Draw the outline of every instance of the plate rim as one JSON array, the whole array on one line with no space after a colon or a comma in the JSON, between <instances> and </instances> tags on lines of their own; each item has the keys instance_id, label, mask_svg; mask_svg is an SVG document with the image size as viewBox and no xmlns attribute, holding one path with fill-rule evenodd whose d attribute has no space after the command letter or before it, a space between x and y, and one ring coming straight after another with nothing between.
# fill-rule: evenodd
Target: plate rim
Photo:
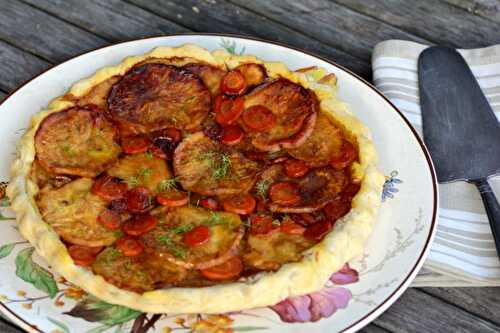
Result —
<instances>
[{"instance_id":1,"label":"plate rim","mask_svg":"<svg viewBox=\"0 0 500 333\"><path fill-rule=\"evenodd\" d=\"M432 181L433 203L431 223L429 232L427 238L418 258L413 266L401 282L394 290L394 291L373 309L355 322L340 331L342 333L357 331L371 322L388 309L403 293L409 286L418 273L429 253L430 249L436 231L439 203L437 175L429 152L422 139L410 123L398 108L381 92L372 84L346 67L324 57L298 47L288 45L284 43L269 40L257 37L226 33L205 33L201 32L193 33L188 32L163 35L156 35L140 38L131 39L82 52L62 62L54 64L50 66L35 76L25 81L5 97L0 106L4 104L20 90L36 79L59 66L67 62L96 51L114 47L118 45L137 42L145 40L187 36L233 38L254 41L278 46L293 50L321 60L333 66L358 80L377 94L397 113L403 122L413 135L420 147L425 157ZM16 325L28 332L47 333L40 330L34 325L30 323L8 307L2 302L0 302L0 312Z\"/></svg>"}]
</instances>

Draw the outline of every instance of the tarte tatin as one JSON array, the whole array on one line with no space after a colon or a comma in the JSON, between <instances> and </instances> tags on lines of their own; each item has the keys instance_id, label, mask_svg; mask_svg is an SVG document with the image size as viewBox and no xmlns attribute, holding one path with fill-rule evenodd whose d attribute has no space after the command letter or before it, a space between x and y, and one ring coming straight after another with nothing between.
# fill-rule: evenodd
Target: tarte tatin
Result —
<instances>
[{"instance_id":1,"label":"tarte tatin","mask_svg":"<svg viewBox=\"0 0 500 333\"><path fill-rule=\"evenodd\" d=\"M147 312L190 313L196 312L217 313L275 304L285 298L319 290L333 272L361 252L379 206L383 177L378 170L376 154L369 132L336 96L336 76L315 67L290 72L284 64L265 62L252 56L233 55L221 50L209 52L192 44L176 48L160 47L145 55L126 58L121 64L100 69L92 76L77 83L64 95L51 102L47 109L34 115L30 127L18 145L18 157L12 167L12 178L8 191L22 233L58 274L103 300Z\"/></svg>"}]
</instances>

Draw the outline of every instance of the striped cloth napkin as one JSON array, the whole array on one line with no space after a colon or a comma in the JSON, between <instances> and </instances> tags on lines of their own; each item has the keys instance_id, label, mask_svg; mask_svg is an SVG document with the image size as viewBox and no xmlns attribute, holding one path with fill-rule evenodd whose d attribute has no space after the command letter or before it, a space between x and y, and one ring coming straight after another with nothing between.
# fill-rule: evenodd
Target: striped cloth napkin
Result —
<instances>
[{"instance_id":1,"label":"striped cloth napkin","mask_svg":"<svg viewBox=\"0 0 500 333\"><path fill-rule=\"evenodd\" d=\"M440 200L439 218L436 236L429 255L413 286L500 286L500 262L497 255L489 224L481 198L475 186L464 182L457 182L449 184L439 184ZM421 111L419 101L417 62L419 53L429 46L406 41L390 40L377 44L372 55L373 78L375 86L389 98L402 112L420 134L422 129ZM480 49L458 50L466 60L498 118L500 117L500 45ZM496 195L500 198L500 177L493 177L489 181Z\"/></svg>"}]
</instances>

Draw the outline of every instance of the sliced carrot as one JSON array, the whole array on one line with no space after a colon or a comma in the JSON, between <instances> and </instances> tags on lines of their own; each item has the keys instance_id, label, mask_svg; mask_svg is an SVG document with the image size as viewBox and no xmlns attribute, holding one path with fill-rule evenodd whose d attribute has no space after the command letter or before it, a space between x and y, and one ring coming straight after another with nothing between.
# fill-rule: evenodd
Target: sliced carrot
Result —
<instances>
[{"instance_id":1,"label":"sliced carrot","mask_svg":"<svg viewBox=\"0 0 500 333\"><path fill-rule=\"evenodd\" d=\"M210 238L210 230L207 226L201 225L197 226L188 232L183 235L183 242L187 245L191 247L196 247L205 244Z\"/></svg>"},{"instance_id":2,"label":"sliced carrot","mask_svg":"<svg viewBox=\"0 0 500 333\"><path fill-rule=\"evenodd\" d=\"M256 201L254 197L248 194L243 194L241 195L237 195L224 200L222 204L225 211L231 212L236 214L245 215L252 213L256 205Z\"/></svg>"},{"instance_id":3,"label":"sliced carrot","mask_svg":"<svg viewBox=\"0 0 500 333\"><path fill-rule=\"evenodd\" d=\"M127 184L122 182L117 178L107 175L103 175L96 180L91 188L91 192L95 194L105 200L110 201L118 199L123 198L128 188Z\"/></svg>"},{"instance_id":4,"label":"sliced carrot","mask_svg":"<svg viewBox=\"0 0 500 333\"><path fill-rule=\"evenodd\" d=\"M330 164L334 169L339 170L343 169L350 165L356 158L357 157L357 153L355 148L351 143L346 140L344 140L342 147L342 151L339 156L336 157L330 161Z\"/></svg>"},{"instance_id":5,"label":"sliced carrot","mask_svg":"<svg viewBox=\"0 0 500 333\"><path fill-rule=\"evenodd\" d=\"M189 200L188 194L186 192L178 190L172 189L174 190L170 190L162 192L158 194L157 193L156 199L158 203L164 206L171 207L176 207L183 206L187 204Z\"/></svg>"},{"instance_id":6,"label":"sliced carrot","mask_svg":"<svg viewBox=\"0 0 500 333\"><path fill-rule=\"evenodd\" d=\"M136 154L146 152L151 144L151 141L145 136L140 135L138 136L128 137L122 139L122 148L125 153L130 154Z\"/></svg>"},{"instance_id":7,"label":"sliced carrot","mask_svg":"<svg viewBox=\"0 0 500 333\"><path fill-rule=\"evenodd\" d=\"M334 222L341 217L345 215L350 211L351 205L350 201L345 199L346 198L338 197L336 199L326 205L323 209L324 212L327 218L332 222Z\"/></svg>"},{"instance_id":8,"label":"sliced carrot","mask_svg":"<svg viewBox=\"0 0 500 333\"><path fill-rule=\"evenodd\" d=\"M131 256L136 256L140 254L144 251L144 246L141 241L133 237L127 236L125 236L116 241L116 246L124 256L133 257Z\"/></svg>"},{"instance_id":9,"label":"sliced carrot","mask_svg":"<svg viewBox=\"0 0 500 333\"><path fill-rule=\"evenodd\" d=\"M159 221L153 216L149 214L142 214L140 215L136 215L131 218L124 223L122 228L125 233L131 236L139 236L148 232L155 228Z\"/></svg>"},{"instance_id":10,"label":"sliced carrot","mask_svg":"<svg viewBox=\"0 0 500 333\"><path fill-rule=\"evenodd\" d=\"M218 203L216 199L212 198L205 198L201 200L200 201L200 205L205 208L208 209L213 210L217 210L218 208Z\"/></svg>"},{"instance_id":11,"label":"sliced carrot","mask_svg":"<svg viewBox=\"0 0 500 333\"><path fill-rule=\"evenodd\" d=\"M229 125L231 126L224 127L222 130L222 135L221 142L226 145L233 145L238 144L242 140L244 135L243 132L239 126L233 125Z\"/></svg>"},{"instance_id":12,"label":"sliced carrot","mask_svg":"<svg viewBox=\"0 0 500 333\"><path fill-rule=\"evenodd\" d=\"M150 190L144 187L135 187L127 192L125 197L127 202L127 207L130 212L135 213L143 213L151 208L151 195Z\"/></svg>"},{"instance_id":13,"label":"sliced carrot","mask_svg":"<svg viewBox=\"0 0 500 333\"><path fill-rule=\"evenodd\" d=\"M226 97L222 95L220 95L215 98L214 106L215 116L215 120L221 125L226 126L235 123L242 113L244 109L244 102L243 98L239 97L235 99L231 99Z\"/></svg>"},{"instance_id":14,"label":"sliced carrot","mask_svg":"<svg viewBox=\"0 0 500 333\"><path fill-rule=\"evenodd\" d=\"M310 170L304 161L292 159L289 159L285 161L284 165L287 176L294 178L299 178L304 176Z\"/></svg>"},{"instance_id":15,"label":"sliced carrot","mask_svg":"<svg viewBox=\"0 0 500 333\"><path fill-rule=\"evenodd\" d=\"M223 93L231 95L238 95L242 94L245 90L247 85L245 79L244 75L239 71L229 71L224 77L221 82L220 88Z\"/></svg>"},{"instance_id":16,"label":"sliced carrot","mask_svg":"<svg viewBox=\"0 0 500 333\"><path fill-rule=\"evenodd\" d=\"M241 259L238 257L233 257L221 264L210 268L201 270L201 274L205 277L211 280L216 281L220 281L227 280L235 278L239 276L243 270L243 265Z\"/></svg>"},{"instance_id":17,"label":"sliced carrot","mask_svg":"<svg viewBox=\"0 0 500 333\"><path fill-rule=\"evenodd\" d=\"M256 105L250 107L243 112L242 118L244 123L249 129L253 131L260 132L267 131L271 129L275 126L277 121L276 117L267 107L260 105Z\"/></svg>"},{"instance_id":18,"label":"sliced carrot","mask_svg":"<svg viewBox=\"0 0 500 333\"><path fill-rule=\"evenodd\" d=\"M120 228L121 222L121 217L119 213L117 211L109 209L105 209L98 215L97 220L98 222L108 229L112 230L116 230Z\"/></svg>"},{"instance_id":19,"label":"sliced carrot","mask_svg":"<svg viewBox=\"0 0 500 333\"><path fill-rule=\"evenodd\" d=\"M102 249L102 247L90 247L79 245L72 245L68 247L68 252L71 257L76 265L83 266L91 266L95 260L97 255Z\"/></svg>"},{"instance_id":20,"label":"sliced carrot","mask_svg":"<svg viewBox=\"0 0 500 333\"><path fill-rule=\"evenodd\" d=\"M299 192L298 186L296 184L288 182L280 182L272 185L269 189L269 196L272 202L281 205L287 206L291 206L295 205L299 202L301 198Z\"/></svg>"},{"instance_id":21,"label":"sliced carrot","mask_svg":"<svg viewBox=\"0 0 500 333\"><path fill-rule=\"evenodd\" d=\"M319 241L323 239L325 235L329 233L332 228L332 224L327 220L323 220L318 222L317 222L307 227L306 231L304 232L304 236L307 238L317 241Z\"/></svg>"},{"instance_id":22,"label":"sliced carrot","mask_svg":"<svg viewBox=\"0 0 500 333\"><path fill-rule=\"evenodd\" d=\"M268 234L279 227L279 225L274 225L272 216L263 214L258 214L260 215L253 215L250 219L250 233L254 235L264 235Z\"/></svg>"},{"instance_id":23,"label":"sliced carrot","mask_svg":"<svg viewBox=\"0 0 500 333\"><path fill-rule=\"evenodd\" d=\"M289 219L285 219L285 220L281 222L280 229L283 232L288 234L297 235L301 235L305 233L306 228L297 223L296 223Z\"/></svg>"}]
</instances>

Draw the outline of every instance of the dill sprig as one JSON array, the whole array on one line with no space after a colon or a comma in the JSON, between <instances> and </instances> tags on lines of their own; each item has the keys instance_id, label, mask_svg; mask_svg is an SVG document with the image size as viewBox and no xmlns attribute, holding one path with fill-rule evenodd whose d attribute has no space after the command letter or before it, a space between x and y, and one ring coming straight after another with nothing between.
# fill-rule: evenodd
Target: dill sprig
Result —
<instances>
[{"instance_id":1,"label":"dill sprig","mask_svg":"<svg viewBox=\"0 0 500 333\"><path fill-rule=\"evenodd\" d=\"M225 153L216 152L211 150L204 153L200 156L200 160L208 161L209 165L212 169L212 178L215 180L220 180L224 178L229 175L231 166L231 160L229 154L224 152Z\"/></svg>"},{"instance_id":2,"label":"dill sprig","mask_svg":"<svg viewBox=\"0 0 500 333\"><path fill-rule=\"evenodd\" d=\"M153 170L150 168L142 167L138 170L137 177L145 179L150 177L152 174Z\"/></svg>"},{"instance_id":3,"label":"dill sprig","mask_svg":"<svg viewBox=\"0 0 500 333\"><path fill-rule=\"evenodd\" d=\"M137 171L136 175L129 177L126 181L129 187L135 187L142 183L142 181L146 180L152 175L153 171L151 168L143 167L142 167Z\"/></svg>"},{"instance_id":4,"label":"dill sprig","mask_svg":"<svg viewBox=\"0 0 500 333\"><path fill-rule=\"evenodd\" d=\"M159 192L163 192L175 189L177 188L177 183L179 179L178 177L173 177L175 178L166 179L162 180L157 186L157 191Z\"/></svg>"},{"instance_id":5,"label":"dill sprig","mask_svg":"<svg viewBox=\"0 0 500 333\"><path fill-rule=\"evenodd\" d=\"M139 185L140 183L140 181L138 177L136 176L132 176L127 179L126 182L129 187L135 187Z\"/></svg>"},{"instance_id":6,"label":"dill sprig","mask_svg":"<svg viewBox=\"0 0 500 333\"><path fill-rule=\"evenodd\" d=\"M266 179L262 179L257 182L255 186L256 190L256 194L263 199L265 199L267 195L268 189L270 185L271 182L270 181Z\"/></svg>"},{"instance_id":7,"label":"dill sprig","mask_svg":"<svg viewBox=\"0 0 500 333\"><path fill-rule=\"evenodd\" d=\"M187 255L187 249L182 246L174 242L169 234L164 234L157 237L157 240L167 247L173 254L176 257L183 259L185 259Z\"/></svg>"}]
</instances>

